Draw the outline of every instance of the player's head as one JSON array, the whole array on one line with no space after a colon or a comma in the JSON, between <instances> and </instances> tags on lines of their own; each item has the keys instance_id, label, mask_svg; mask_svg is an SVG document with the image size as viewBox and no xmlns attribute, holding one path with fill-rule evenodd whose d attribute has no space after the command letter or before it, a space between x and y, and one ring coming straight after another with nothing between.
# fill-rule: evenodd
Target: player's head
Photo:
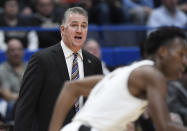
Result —
<instances>
[{"instance_id":1,"label":"player's head","mask_svg":"<svg viewBox=\"0 0 187 131\"><path fill-rule=\"evenodd\" d=\"M155 31L150 34L145 43L145 51L148 57L155 61L155 64L160 71L169 79L175 79L181 76L187 64L187 45L185 33L183 30L177 27L172 26L168 26L166 27L162 27Z\"/></svg>"},{"instance_id":2,"label":"player's head","mask_svg":"<svg viewBox=\"0 0 187 131\"><path fill-rule=\"evenodd\" d=\"M151 55L155 54L155 53L160 47L161 46L162 46L168 43L168 41L174 40L176 38L186 39L185 32L181 29L177 27L173 26L163 26L165 27L161 27L151 33L146 40L144 47L145 45L145 53L146 51L147 55Z\"/></svg>"}]
</instances>

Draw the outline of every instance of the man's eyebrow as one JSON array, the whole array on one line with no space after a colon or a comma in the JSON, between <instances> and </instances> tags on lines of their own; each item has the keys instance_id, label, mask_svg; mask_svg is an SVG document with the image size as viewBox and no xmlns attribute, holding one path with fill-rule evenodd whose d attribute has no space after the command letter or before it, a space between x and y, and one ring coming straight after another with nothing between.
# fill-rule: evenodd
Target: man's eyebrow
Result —
<instances>
[{"instance_id":1,"label":"man's eyebrow","mask_svg":"<svg viewBox=\"0 0 187 131\"><path fill-rule=\"evenodd\" d=\"M78 23L78 21L73 21L70 23ZM89 24L86 22L81 22L81 24Z\"/></svg>"},{"instance_id":2,"label":"man's eyebrow","mask_svg":"<svg viewBox=\"0 0 187 131\"><path fill-rule=\"evenodd\" d=\"M82 24L89 24L86 22L82 22Z\"/></svg>"},{"instance_id":3,"label":"man's eyebrow","mask_svg":"<svg viewBox=\"0 0 187 131\"><path fill-rule=\"evenodd\" d=\"M77 21L73 21L70 23L79 23Z\"/></svg>"}]
</instances>

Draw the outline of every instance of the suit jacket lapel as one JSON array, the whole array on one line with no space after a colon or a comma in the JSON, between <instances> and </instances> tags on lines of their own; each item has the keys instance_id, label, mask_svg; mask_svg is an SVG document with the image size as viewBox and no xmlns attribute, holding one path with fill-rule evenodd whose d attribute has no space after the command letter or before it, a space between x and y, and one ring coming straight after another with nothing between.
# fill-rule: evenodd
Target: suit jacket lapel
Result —
<instances>
[{"instance_id":1,"label":"suit jacket lapel","mask_svg":"<svg viewBox=\"0 0 187 131\"><path fill-rule=\"evenodd\" d=\"M59 73L59 74L64 75L61 77L65 79L63 80L70 80L68 71L66 63L64 54L61 46L60 43L56 45L54 51L53 51L55 55L54 59L56 59L56 65L58 69ZM87 52L84 50L82 50L83 58L84 72L84 76L88 76L93 74L93 70L89 70L94 67L92 67L93 61L87 57Z\"/></svg>"},{"instance_id":2,"label":"suit jacket lapel","mask_svg":"<svg viewBox=\"0 0 187 131\"><path fill-rule=\"evenodd\" d=\"M64 76L61 77L65 79L63 80L70 80L68 71L66 63L64 54L62 48L60 44L57 44L57 45L54 51L55 55L56 63L56 65L58 69L56 69L60 72L58 73Z\"/></svg>"}]
</instances>

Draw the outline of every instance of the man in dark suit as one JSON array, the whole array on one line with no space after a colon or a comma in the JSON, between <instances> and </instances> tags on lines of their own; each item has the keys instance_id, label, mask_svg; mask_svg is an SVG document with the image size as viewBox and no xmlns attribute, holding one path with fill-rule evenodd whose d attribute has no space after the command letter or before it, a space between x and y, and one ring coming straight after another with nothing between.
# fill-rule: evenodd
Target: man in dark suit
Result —
<instances>
[{"instance_id":1,"label":"man in dark suit","mask_svg":"<svg viewBox=\"0 0 187 131\"><path fill-rule=\"evenodd\" d=\"M82 49L84 43L86 39L88 27L88 21L87 12L83 9L79 7L75 7L69 9L65 12L63 21L61 27L61 33L62 39L61 43L50 47L40 51L34 54L28 64L28 66L24 75L20 93L19 98L17 104L15 115L15 131L47 131L56 99L58 96L64 82L71 79L72 62L74 58L73 53L78 53L78 57L79 77L80 79L85 76L102 73L101 62L94 56ZM75 113L75 110L72 106L72 108L68 115L65 123L70 122ZM82 100L79 100L80 105Z\"/></svg>"}]
</instances>

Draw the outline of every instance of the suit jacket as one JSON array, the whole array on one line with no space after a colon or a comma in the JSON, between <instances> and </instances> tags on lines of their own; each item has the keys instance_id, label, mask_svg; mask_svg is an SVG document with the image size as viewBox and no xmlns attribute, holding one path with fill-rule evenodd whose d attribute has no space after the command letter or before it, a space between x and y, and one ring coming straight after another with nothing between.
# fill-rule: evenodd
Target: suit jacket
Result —
<instances>
[{"instance_id":1,"label":"suit jacket","mask_svg":"<svg viewBox=\"0 0 187 131\"><path fill-rule=\"evenodd\" d=\"M36 53L31 57L24 75L21 87L19 98L17 102L15 116L15 124L14 131L47 131L50 121L57 96L58 96L61 90L62 86L65 81L70 80L63 51L60 44L55 45L50 47L42 50ZM101 62L94 56L83 50L82 55L83 53L84 76L92 75L97 74L102 74ZM65 123L69 123L74 115L74 110L71 110L67 117Z\"/></svg>"},{"instance_id":2,"label":"suit jacket","mask_svg":"<svg viewBox=\"0 0 187 131\"><path fill-rule=\"evenodd\" d=\"M167 100L169 111L177 114L182 118L183 122L184 125L187 126L187 87L182 82L178 81L169 81L168 84L168 93Z\"/></svg>"}]
</instances>

